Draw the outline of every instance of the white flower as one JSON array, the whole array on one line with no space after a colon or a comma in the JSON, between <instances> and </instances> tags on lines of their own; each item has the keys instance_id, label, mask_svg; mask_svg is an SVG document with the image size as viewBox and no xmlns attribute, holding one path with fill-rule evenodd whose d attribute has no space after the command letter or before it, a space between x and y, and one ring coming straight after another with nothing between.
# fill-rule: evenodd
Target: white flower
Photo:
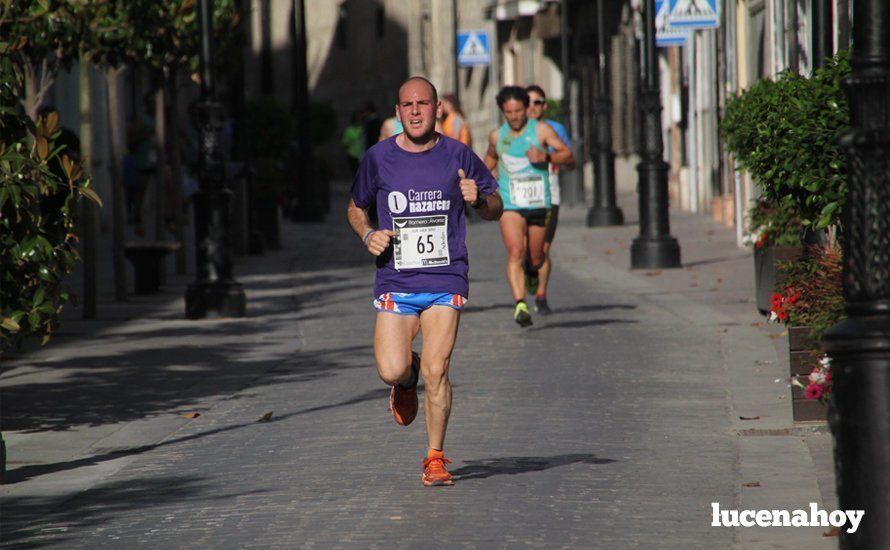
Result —
<instances>
[{"instance_id":1,"label":"white flower","mask_svg":"<svg viewBox=\"0 0 890 550\"><path fill-rule=\"evenodd\" d=\"M831 362L831 361L830 357L826 354L821 357L819 363L825 368L830 368Z\"/></svg>"},{"instance_id":2,"label":"white flower","mask_svg":"<svg viewBox=\"0 0 890 550\"><path fill-rule=\"evenodd\" d=\"M825 384L826 380L826 376L824 370L818 368L813 370L813 372L809 376L809 380L811 384L821 385Z\"/></svg>"},{"instance_id":3,"label":"white flower","mask_svg":"<svg viewBox=\"0 0 890 550\"><path fill-rule=\"evenodd\" d=\"M777 321L778 317L775 311L770 311L770 315L769 320L770 322L774 322Z\"/></svg>"},{"instance_id":4,"label":"white flower","mask_svg":"<svg viewBox=\"0 0 890 550\"><path fill-rule=\"evenodd\" d=\"M747 246L752 246L760 240L763 234L762 231L753 232L748 234L743 237L743 244Z\"/></svg>"}]
</instances>

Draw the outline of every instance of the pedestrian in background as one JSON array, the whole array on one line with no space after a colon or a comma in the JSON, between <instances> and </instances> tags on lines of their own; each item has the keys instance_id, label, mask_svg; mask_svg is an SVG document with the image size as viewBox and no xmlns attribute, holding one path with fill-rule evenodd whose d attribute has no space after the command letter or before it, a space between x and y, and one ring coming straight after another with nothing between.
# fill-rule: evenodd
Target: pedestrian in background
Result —
<instances>
[{"instance_id":1,"label":"pedestrian in background","mask_svg":"<svg viewBox=\"0 0 890 550\"><path fill-rule=\"evenodd\" d=\"M393 116L386 119L381 126L381 129L379 134L378 141L382 141L394 135L400 134L404 129L398 116Z\"/></svg>"},{"instance_id":2,"label":"pedestrian in background","mask_svg":"<svg viewBox=\"0 0 890 550\"><path fill-rule=\"evenodd\" d=\"M499 191L503 200L504 212L500 220L501 232L508 255L506 270L508 283L515 301L514 320L521 328L532 325L532 318L526 300L524 261L527 254L533 270L537 273L544 261L543 247L545 231L551 211L548 163L564 164L571 158L571 151L550 126L543 122L528 118L529 96L525 89L517 86L506 86L498 94L496 100L506 122L490 133L485 162L489 169L497 171Z\"/></svg>"},{"instance_id":3,"label":"pedestrian in background","mask_svg":"<svg viewBox=\"0 0 890 550\"><path fill-rule=\"evenodd\" d=\"M461 109L458 101L454 94L447 94L443 97L442 104L442 109L444 117L441 124L443 134L459 141L468 147L472 147L472 141L470 129Z\"/></svg>"},{"instance_id":4,"label":"pedestrian in background","mask_svg":"<svg viewBox=\"0 0 890 550\"><path fill-rule=\"evenodd\" d=\"M560 195L559 175L561 171L574 169L576 163L573 155L564 163L560 165L549 162L549 177L551 208L551 213L546 224L544 239L544 262L536 273L527 258L525 265L527 290L535 295L534 310L544 315L550 314L551 310L547 301L547 290L552 263L550 256L550 251L555 235L558 222ZM545 117L547 105L546 94L540 86L533 84L525 88L529 96L528 118L544 122L552 128L560 139L568 146L571 153L571 142L565 126L559 122ZM552 146L548 152L554 153Z\"/></svg>"}]
</instances>

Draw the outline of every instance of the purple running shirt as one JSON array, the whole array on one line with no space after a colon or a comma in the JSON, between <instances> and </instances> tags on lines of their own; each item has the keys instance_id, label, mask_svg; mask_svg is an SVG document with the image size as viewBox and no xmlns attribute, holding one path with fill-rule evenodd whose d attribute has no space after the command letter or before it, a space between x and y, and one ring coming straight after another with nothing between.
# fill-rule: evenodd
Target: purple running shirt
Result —
<instances>
[{"instance_id":1,"label":"purple running shirt","mask_svg":"<svg viewBox=\"0 0 890 550\"><path fill-rule=\"evenodd\" d=\"M389 292L415 293L422 292L444 292L468 296L468 255L466 245L465 206L459 184L458 169L463 169L467 178L476 180L480 196L487 196L497 190L497 183L483 162L471 149L454 139L441 135L436 145L427 151L416 153L406 151L397 145L395 135L376 144L367 151L360 164L351 191L353 200L357 206L364 209L376 206L378 217L378 229L391 229L397 234L388 249L378 257L374 297Z\"/></svg>"}]
</instances>

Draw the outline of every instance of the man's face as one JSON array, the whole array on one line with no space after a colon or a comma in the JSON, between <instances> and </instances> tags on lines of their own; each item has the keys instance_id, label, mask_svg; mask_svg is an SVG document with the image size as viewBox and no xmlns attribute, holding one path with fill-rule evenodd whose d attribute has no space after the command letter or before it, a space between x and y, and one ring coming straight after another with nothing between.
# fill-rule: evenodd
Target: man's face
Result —
<instances>
[{"instance_id":1,"label":"man's face","mask_svg":"<svg viewBox=\"0 0 890 550\"><path fill-rule=\"evenodd\" d=\"M430 135L434 130L437 117L441 108L440 104L434 101L432 89L427 83L419 80L411 80L400 89L399 100L397 107L398 116L404 128L405 133L412 139L418 139Z\"/></svg>"},{"instance_id":2,"label":"man's face","mask_svg":"<svg viewBox=\"0 0 890 550\"><path fill-rule=\"evenodd\" d=\"M520 100L514 99L508 99L502 106L502 112L508 124L512 130L517 131L521 130L525 125L527 121L527 108Z\"/></svg>"},{"instance_id":3,"label":"man's face","mask_svg":"<svg viewBox=\"0 0 890 550\"><path fill-rule=\"evenodd\" d=\"M527 113L528 118L538 120L542 119L546 108L546 101L543 96L534 91L528 92L530 101Z\"/></svg>"}]
</instances>

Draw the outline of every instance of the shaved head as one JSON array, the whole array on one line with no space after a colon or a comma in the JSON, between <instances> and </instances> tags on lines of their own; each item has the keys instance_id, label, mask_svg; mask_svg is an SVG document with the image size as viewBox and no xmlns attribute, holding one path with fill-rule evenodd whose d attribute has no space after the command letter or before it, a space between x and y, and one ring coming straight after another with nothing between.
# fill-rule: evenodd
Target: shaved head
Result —
<instances>
[{"instance_id":1,"label":"shaved head","mask_svg":"<svg viewBox=\"0 0 890 550\"><path fill-rule=\"evenodd\" d=\"M411 83L420 82L425 84L431 89L433 103L438 103L438 96L437 91L434 85L427 79L421 76L413 76L408 79L400 86L398 94L399 101L401 101L402 97L403 90Z\"/></svg>"}]
</instances>

